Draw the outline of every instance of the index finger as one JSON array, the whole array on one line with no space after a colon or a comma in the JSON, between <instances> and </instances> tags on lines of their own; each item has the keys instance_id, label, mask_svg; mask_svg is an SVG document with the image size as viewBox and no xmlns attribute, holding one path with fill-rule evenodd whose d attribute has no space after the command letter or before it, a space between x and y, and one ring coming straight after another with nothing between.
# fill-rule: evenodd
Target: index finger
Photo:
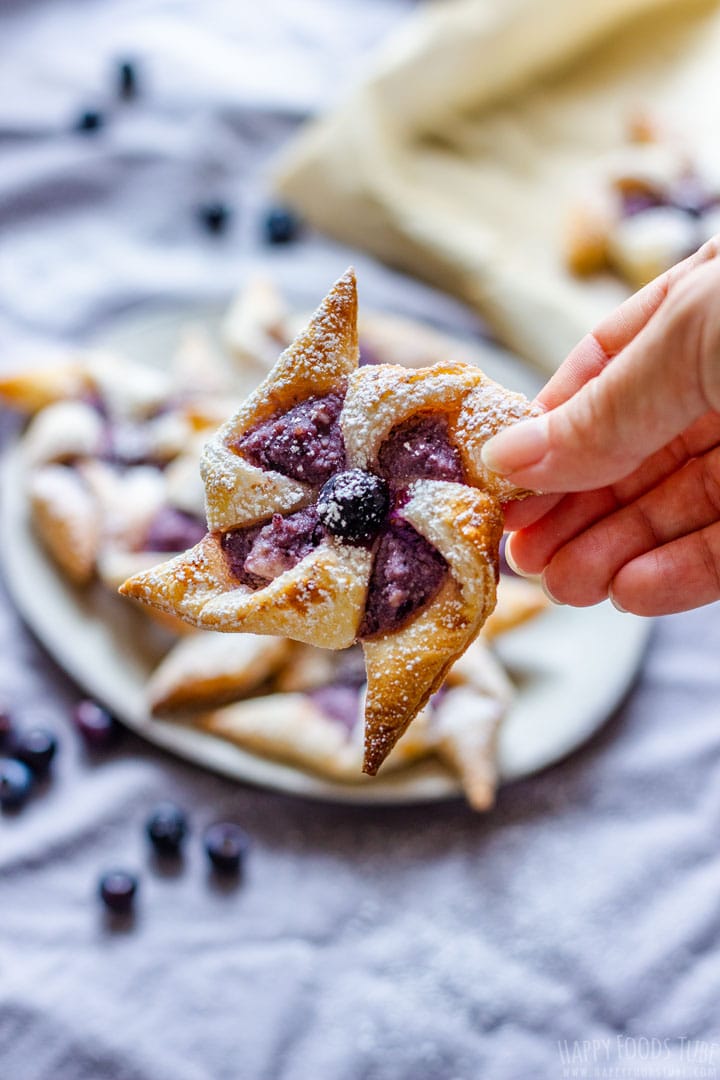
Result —
<instances>
[{"instance_id":1,"label":"index finger","mask_svg":"<svg viewBox=\"0 0 720 1080\"><path fill-rule=\"evenodd\" d=\"M647 324L662 304L672 286L702 264L716 258L720 249L720 233L707 242L696 252L636 292L605 318L578 343L538 395L537 401L548 410L555 408L569 399L586 383L601 373L605 366L627 346Z\"/></svg>"}]
</instances>

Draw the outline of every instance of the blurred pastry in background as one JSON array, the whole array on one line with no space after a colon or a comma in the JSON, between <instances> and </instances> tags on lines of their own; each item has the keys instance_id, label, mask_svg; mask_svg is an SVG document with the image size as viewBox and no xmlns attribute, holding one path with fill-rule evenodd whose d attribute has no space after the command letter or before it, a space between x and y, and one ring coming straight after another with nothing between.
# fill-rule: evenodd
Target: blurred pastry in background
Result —
<instances>
[{"instance_id":1,"label":"blurred pastry in background","mask_svg":"<svg viewBox=\"0 0 720 1080\"><path fill-rule=\"evenodd\" d=\"M290 762L332 779L353 783L367 782L362 773L364 732L364 700L366 689L363 660L358 647L324 655L325 670L322 679L309 646L299 646L292 669L292 689L270 689L266 695L245 700L198 718L199 726L246 749ZM437 756L459 778L469 803L477 810L486 810L492 805L497 782L496 743L499 727L514 694L510 680L486 646L477 640L450 672L446 682L395 745L387 759L384 771L394 771L428 756ZM288 683L279 672L278 686Z\"/></svg>"},{"instance_id":2,"label":"blurred pastry in background","mask_svg":"<svg viewBox=\"0 0 720 1080\"><path fill-rule=\"evenodd\" d=\"M647 116L639 115L630 121L627 144L598 163L596 173L586 192L567 212L564 240L564 255L567 266L576 275L585 276L608 271L621 277L634 289L641 287L693 252L720 230L720 173L709 161L707 155L694 154L681 140L665 133Z\"/></svg>"},{"instance_id":3,"label":"blurred pastry in background","mask_svg":"<svg viewBox=\"0 0 720 1080\"><path fill-rule=\"evenodd\" d=\"M148 704L154 715L202 729L255 753L291 763L336 780L362 783L363 720L366 679L362 655L358 645L343 651L324 650L278 638L196 631L173 647L148 682ZM489 646L492 639L539 615L549 604L539 586L503 575L499 584L497 608L480 637L452 667L443 686L392 750L383 769L395 770L423 758L435 756L457 775L471 805L479 811L491 807L497 783L497 740L500 727L515 694L512 682ZM214 709L222 702L233 702L228 708Z\"/></svg>"}]
</instances>

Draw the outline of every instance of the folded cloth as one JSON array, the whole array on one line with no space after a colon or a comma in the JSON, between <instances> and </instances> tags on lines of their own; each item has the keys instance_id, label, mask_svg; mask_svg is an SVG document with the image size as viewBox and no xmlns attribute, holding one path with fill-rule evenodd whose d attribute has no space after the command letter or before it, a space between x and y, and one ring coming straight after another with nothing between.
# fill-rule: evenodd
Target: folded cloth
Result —
<instances>
[{"instance_id":1,"label":"folded cloth","mask_svg":"<svg viewBox=\"0 0 720 1080\"><path fill-rule=\"evenodd\" d=\"M553 371L573 344L626 293L622 284L604 277L590 282L574 280L564 268L560 244L564 215L577 193L580 179L604 153L623 143L629 118L639 107L664 113L714 148L718 117L720 18L717 0L456 0L424 7L388 45L370 76L337 111L305 128L280 165L277 183L280 194L320 228L458 295L481 312L501 340L546 371Z\"/></svg>"}]
</instances>

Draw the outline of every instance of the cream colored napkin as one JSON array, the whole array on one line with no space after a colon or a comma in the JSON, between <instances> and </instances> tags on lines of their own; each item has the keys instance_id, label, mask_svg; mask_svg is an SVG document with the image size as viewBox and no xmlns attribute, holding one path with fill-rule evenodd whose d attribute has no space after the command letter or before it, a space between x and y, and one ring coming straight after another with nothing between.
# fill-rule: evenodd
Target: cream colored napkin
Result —
<instances>
[{"instance_id":1,"label":"cream colored napkin","mask_svg":"<svg viewBox=\"0 0 720 1080\"><path fill-rule=\"evenodd\" d=\"M478 309L503 341L546 371L553 371L573 344L625 295L622 285L608 278L586 282L573 279L562 266L560 242L564 213L600 156L623 142L628 116L642 107L695 130L702 145L720 144L720 15L715 0L454 0L427 5L389 45L369 79L334 113L306 129L280 165L278 191L321 229L454 293Z\"/></svg>"}]
</instances>

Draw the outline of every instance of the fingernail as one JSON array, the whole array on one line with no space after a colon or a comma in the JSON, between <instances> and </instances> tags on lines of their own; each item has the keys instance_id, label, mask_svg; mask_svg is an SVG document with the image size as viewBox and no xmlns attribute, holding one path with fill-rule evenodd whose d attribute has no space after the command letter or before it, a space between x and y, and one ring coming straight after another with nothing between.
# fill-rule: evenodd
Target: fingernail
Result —
<instances>
[{"instance_id":1,"label":"fingernail","mask_svg":"<svg viewBox=\"0 0 720 1080\"><path fill-rule=\"evenodd\" d=\"M610 590L608 595L611 602L615 609L622 613L627 613L627 609L623 608L617 600L613 594L612 590Z\"/></svg>"},{"instance_id":2,"label":"fingernail","mask_svg":"<svg viewBox=\"0 0 720 1080\"><path fill-rule=\"evenodd\" d=\"M555 605L560 606L564 606L563 602L559 601L552 593L547 584L545 573L543 573L540 579L540 583L543 590L548 599Z\"/></svg>"},{"instance_id":3,"label":"fingernail","mask_svg":"<svg viewBox=\"0 0 720 1080\"><path fill-rule=\"evenodd\" d=\"M481 458L487 468L503 477L537 463L546 454L548 442L548 427L546 415L520 422L502 431L487 441L481 449Z\"/></svg>"},{"instance_id":4,"label":"fingernail","mask_svg":"<svg viewBox=\"0 0 720 1080\"><path fill-rule=\"evenodd\" d=\"M507 538L505 545L504 552L505 559L508 564L515 574L521 577L526 577L528 576L523 570L519 568L513 556L511 547L512 535Z\"/></svg>"}]
</instances>

